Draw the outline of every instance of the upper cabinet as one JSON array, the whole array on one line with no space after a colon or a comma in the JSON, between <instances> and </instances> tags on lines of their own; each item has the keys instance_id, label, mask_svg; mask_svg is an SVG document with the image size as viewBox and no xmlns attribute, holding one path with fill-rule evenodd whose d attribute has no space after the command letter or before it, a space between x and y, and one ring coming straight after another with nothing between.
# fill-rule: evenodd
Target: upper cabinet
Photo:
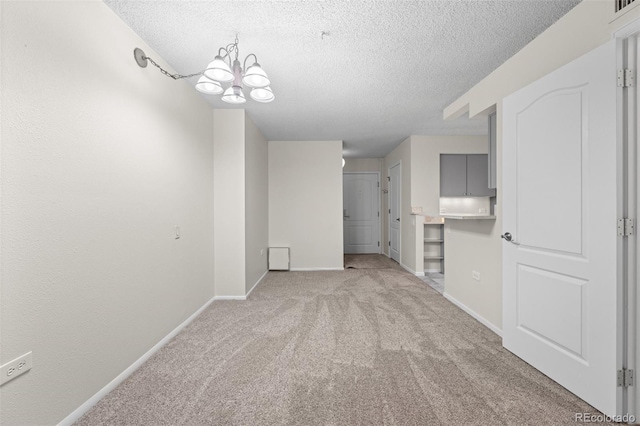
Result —
<instances>
[{"instance_id":1,"label":"upper cabinet","mask_svg":"<svg viewBox=\"0 0 640 426\"><path fill-rule=\"evenodd\" d=\"M458 197L471 196L478 197L495 196L495 189L489 188L489 177L488 154L441 154L440 159L440 197Z\"/></svg>"}]
</instances>

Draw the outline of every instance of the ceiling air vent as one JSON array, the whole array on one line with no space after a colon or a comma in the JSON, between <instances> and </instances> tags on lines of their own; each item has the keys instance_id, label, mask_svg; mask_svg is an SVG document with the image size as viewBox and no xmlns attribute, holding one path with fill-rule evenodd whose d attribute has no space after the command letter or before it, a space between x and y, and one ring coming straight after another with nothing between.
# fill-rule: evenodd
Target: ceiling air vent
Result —
<instances>
[{"instance_id":1,"label":"ceiling air vent","mask_svg":"<svg viewBox=\"0 0 640 426\"><path fill-rule=\"evenodd\" d=\"M616 13L620 11L633 3L636 0L614 0L615 6L615 11Z\"/></svg>"}]
</instances>

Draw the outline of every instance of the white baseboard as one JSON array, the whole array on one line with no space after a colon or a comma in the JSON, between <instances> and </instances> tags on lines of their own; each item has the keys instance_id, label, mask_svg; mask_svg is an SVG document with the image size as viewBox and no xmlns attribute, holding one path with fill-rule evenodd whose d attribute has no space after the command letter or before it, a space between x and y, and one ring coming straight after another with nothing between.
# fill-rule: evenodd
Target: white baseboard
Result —
<instances>
[{"instance_id":1,"label":"white baseboard","mask_svg":"<svg viewBox=\"0 0 640 426\"><path fill-rule=\"evenodd\" d=\"M412 275L416 275L416 271L415 271L407 266L400 262L399 264L407 271L411 273Z\"/></svg>"},{"instance_id":2,"label":"white baseboard","mask_svg":"<svg viewBox=\"0 0 640 426\"><path fill-rule=\"evenodd\" d=\"M448 300L474 318L502 338L502 330L487 320L465 305L447 293L446 292L442 295Z\"/></svg>"},{"instance_id":3,"label":"white baseboard","mask_svg":"<svg viewBox=\"0 0 640 426\"><path fill-rule=\"evenodd\" d=\"M415 275L419 277L421 277L425 276L425 272L416 272Z\"/></svg>"},{"instance_id":4,"label":"white baseboard","mask_svg":"<svg viewBox=\"0 0 640 426\"><path fill-rule=\"evenodd\" d=\"M236 296L232 295L223 296L216 296L212 299L215 301L230 300L246 300L246 296L242 295L240 295Z\"/></svg>"},{"instance_id":5,"label":"white baseboard","mask_svg":"<svg viewBox=\"0 0 640 426\"><path fill-rule=\"evenodd\" d=\"M290 271L296 272L315 271L344 271L344 267L338 268L330 268L321 267L319 268L290 268Z\"/></svg>"},{"instance_id":6,"label":"white baseboard","mask_svg":"<svg viewBox=\"0 0 640 426\"><path fill-rule=\"evenodd\" d=\"M75 422L105 396L119 385L127 378L155 353L181 331L208 307L216 298L214 296L196 311L138 359L115 378L60 422L57 426L64 426L71 425Z\"/></svg>"},{"instance_id":7,"label":"white baseboard","mask_svg":"<svg viewBox=\"0 0 640 426\"><path fill-rule=\"evenodd\" d=\"M425 273L440 273L440 269L425 269Z\"/></svg>"},{"instance_id":8,"label":"white baseboard","mask_svg":"<svg viewBox=\"0 0 640 426\"><path fill-rule=\"evenodd\" d=\"M263 274L256 282L246 295L245 298L248 298L251 293L265 277L269 271L268 272L268 268Z\"/></svg>"}]
</instances>

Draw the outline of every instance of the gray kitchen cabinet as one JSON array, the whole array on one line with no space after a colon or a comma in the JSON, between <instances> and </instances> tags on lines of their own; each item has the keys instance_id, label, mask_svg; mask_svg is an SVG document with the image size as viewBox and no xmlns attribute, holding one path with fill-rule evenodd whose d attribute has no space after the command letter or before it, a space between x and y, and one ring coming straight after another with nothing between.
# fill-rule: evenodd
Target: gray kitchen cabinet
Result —
<instances>
[{"instance_id":1,"label":"gray kitchen cabinet","mask_svg":"<svg viewBox=\"0 0 640 426\"><path fill-rule=\"evenodd\" d=\"M495 196L495 189L488 188L488 158L487 154L441 154L440 159L440 197L483 196Z\"/></svg>"}]
</instances>

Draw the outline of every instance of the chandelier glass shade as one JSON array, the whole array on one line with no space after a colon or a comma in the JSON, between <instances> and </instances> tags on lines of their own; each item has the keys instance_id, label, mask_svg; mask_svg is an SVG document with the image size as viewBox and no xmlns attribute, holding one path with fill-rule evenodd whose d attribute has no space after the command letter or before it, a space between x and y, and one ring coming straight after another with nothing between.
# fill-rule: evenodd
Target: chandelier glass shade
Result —
<instances>
[{"instance_id":1,"label":"chandelier glass shade","mask_svg":"<svg viewBox=\"0 0 640 426\"><path fill-rule=\"evenodd\" d=\"M224 90L220 83L216 81L210 79L205 76L201 76L195 86L197 90L203 93L208 94L220 94L224 92Z\"/></svg>"},{"instance_id":2,"label":"chandelier glass shade","mask_svg":"<svg viewBox=\"0 0 640 426\"><path fill-rule=\"evenodd\" d=\"M208 65L206 70L204 70L204 76L212 80L222 83L230 82L235 78L229 66L220 55L217 55L212 62Z\"/></svg>"},{"instance_id":3,"label":"chandelier glass shade","mask_svg":"<svg viewBox=\"0 0 640 426\"><path fill-rule=\"evenodd\" d=\"M233 104L241 104L246 102L246 99L244 95L241 87L237 86L232 86L225 90L222 96L222 101Z\"/></svg>"},{"instance_id":4,"label":"chandelier glass shade","mask_svg":"<svg viewBox=\"0 0 640 426\"><path fill-rule=\"evenodd\" d=\"M266 103L270 102L274 99L274 95L270 87L268 85L267 87L257 88L252 89L250 93L251 98L257 102Z\"/></svg>"}]
</instances>

